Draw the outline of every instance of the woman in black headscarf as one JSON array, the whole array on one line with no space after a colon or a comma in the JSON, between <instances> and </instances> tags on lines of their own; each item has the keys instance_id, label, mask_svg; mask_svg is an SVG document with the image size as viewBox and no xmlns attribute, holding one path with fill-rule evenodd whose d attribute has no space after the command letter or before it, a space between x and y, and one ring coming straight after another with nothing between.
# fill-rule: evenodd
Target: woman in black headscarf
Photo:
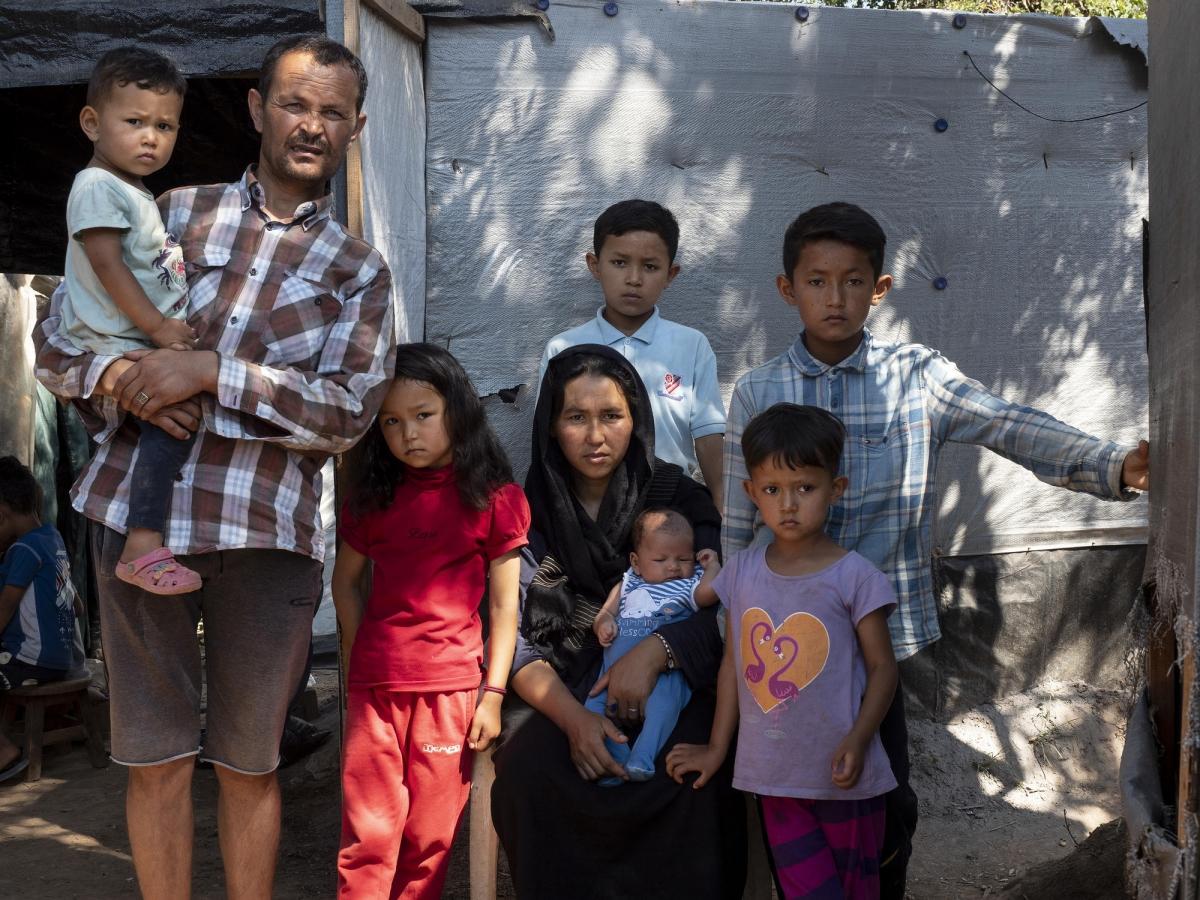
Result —
<instances>
[{"instance_id":1,"label":"woman in black headscarf","mask_svg":"<svg viewBox=\"0 0 1200 900\"><path fill-rule=\"evenodd\" d=\"M599 345L581 345L562 352L548 363L535 414L533 457L525 486L533 517L529 574L511 686L516 696L506 719L506 740L496 754L492 813L520 898L741 897L745 871L745 804L730 786L728 771L700 790L673 782L662 769L662 758L676 742L707 742L714 708L712 686L720 663L721 643L713 608L658 630L613 665L604 681L596 682L603 654L591 628L594 617L629 563L631 525L644 508L666 506L680 511L693 525L697 549L719 549L719 515L707 490L653 455L653 423L648 396L634 368L617 352ZM695 691L660 755L653 780L610 788L596 786L596 778L625 774L605 749L604 738L635 734L658 673L677 666ZM582 705L588 693L607 688L609 717L595 715Z\"/></svg>"}]
</instances>

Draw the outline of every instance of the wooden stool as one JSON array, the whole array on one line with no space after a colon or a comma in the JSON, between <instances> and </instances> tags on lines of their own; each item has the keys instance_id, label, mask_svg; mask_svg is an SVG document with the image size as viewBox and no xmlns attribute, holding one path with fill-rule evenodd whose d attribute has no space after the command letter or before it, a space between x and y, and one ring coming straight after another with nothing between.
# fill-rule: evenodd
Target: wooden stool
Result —
<instances>
[{"instance_id":1,"label":"wooden stool","mask_svg":"<svg viewBox=\"0 0 1200 900\"><path fill-rule=\"evenodd\" d=\"M97 768L107 767L109 760L104 748L94 703L88 693L90 678L85 676L27 687L14 688L0 695L3 707L0 711L0 729L8 731L15 719L17 707L24 707L25 713L21 743L29 763L26 773L26 781L33 782L41 778L43 746L80 739L85 740L92 765ZM45 709L59 706L71 707L78 718L78 723L44 732Z\"/></svg>"},{"instance_id":2,"label":"wooden stool","mask_svg":"<svg viewBox=\"0 0 1200 900\"><path fill-rule=\"evenodd\" d=\"M470 791L469 826L469 865L470 879L469 894L470 900L495 900L497 893L497 873L499 842L491 817L491 792L495 774L491 750L475 753Z\"/></svg>"}]
</instances>

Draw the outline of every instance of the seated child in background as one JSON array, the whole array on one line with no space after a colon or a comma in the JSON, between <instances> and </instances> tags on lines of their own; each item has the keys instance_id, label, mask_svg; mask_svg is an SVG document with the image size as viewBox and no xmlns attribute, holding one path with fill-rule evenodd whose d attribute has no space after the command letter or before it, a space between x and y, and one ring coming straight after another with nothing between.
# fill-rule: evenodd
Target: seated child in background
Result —
<instances>
[{"instance_id":1,"label":"seated child in background","mask_svg":"<svg viewBox=\"0 0 1200 900\"><path fill-rule=\"evenodd\" d=\"M886 623L896 599L886 577L863 557L836 544L824 531L828 510L845 490L848 479L837 475L846 431L836 416L814 407L780 403L752 419L741 442L750 477L743 487L775 536L773 543L744 550L729 559L711 586L727 610L726 645L718 679L718 700L710 741L706 746L677 744L667 756L668 773L681 783L684 773L699 772L694 787L700 788L721 767L736 729L738 737L733 786L759 795L772 866L783 898L838 896L851 900L873 900L879 896L879 861L884 832L885 794L897 785L877 732L897 687L898 673Z\"/></svg>"},{"instance_id":2,"label":"seated child in background","mask_svg":"<svg viewBox=\"0 0 1200 900\"><path fill-rule=\"evenodd\" d=\"M18 687L62 680L75 664L77 596L71 579L67 551L57 529L40 521L41 491L33 474L13 456L0 458L0 566L0 693ZM28 761L21 758L19 749L0 732L0 782L23 770Z\"/></svg>"},{"instance_id":3,"label":"seated child in background","mask_svg":"<svg viewBox=\"0 0 1200 900\"><path fill-rule=\"evenodd\" d=\"M197 337L184 320L187 299L184 264L178 242L167 233L152 194L143 185L142 179L164 167L172 156L187 82L170 61L156 52L132 47L110 51L101 58L91 76L79 124L95 148L91 161L75 178L68 200L67 221L69 234L61 324L64 338L81 349L116 357L130 351L156 348L191 350ZM199 575L179 564L164 543L163 531L177 473L191 452L192 440L178 440L151 423L129 416L140 430L136 460L131 476L127 540L115 573L120 579L155 594L180 594L200 588ZM148 403L153 386L145 384L134 397L135 407Z\"/></svg>"},{"instance_id":4,"label":"seated child in background","mask_svg":"<svg viewBox=\"0 0 1200 900\"><path fill-rule=\"evenodd\" d=\"M843 468L854 480L832 506L828 535L843 548L857 551L887 575L896 594L898 608L888 622L897 659L907 659L940 637L933 578L931 529L936 508L935 477L939 454L947 442L982 445L1027 468L1046 483L1112 500L1131 499L1149 486L1148 443L1132 448L1090 436L1043 412L1003 399L966 375L934 349L915 343L879 341L865 326L869 312L882 301L892 286L892 277L884 273L885 233L873 217L852 203L831 203L805 211L788 227L783 240L783 272L776 281L782 299L798 311L803 330L788 350L742 376L733 389L725 438L723 552L725 560L754 540L759 524L753 502L739 487L748 477L741 446L743 428L756 415L781 401L823 407L841 418L847 431ZM888 833L881 875L882 897L903 900L910 845L918 814L917 799L908 784L907 734L901 685L880 732L899 786L888 799Z\"/></svg>"},{"instance_id":5,"label":"seated child in background","mask_svg":"<svg viewBox=\"0 0 1200 900\"><path fill-rule=\"evenodd\" d=\"M695 555L692 525L680 513L667 509L646 509L635 521L631 531L630 568L610 593L592 626L605 652L601 675L645 637L662 626L689 616L698 608L712 606L718 601L711 584L721 567L714 550L704 550ZM624 766L631 781L648 781L654 774L654 760L675 727L680 713L692 695L682 671L661 672L647 700L642 730L631 746L606 739L606 745L615 760ZM591 711L604 716L607 691L590 698L584 705ZM601 779L601 785L621 784L620 778Z\"/></svg>"},{"instance_id":6,"label":"seated child in background","mask_svg":"<svg viewBox=\"0 0 1200 900\"><path fill-rule=\"evenodd\" d=\"M725 416L717 376L716 360L707 338L697 330L663 319L657 306L663 292L680 271L675 259L679 241L679 226L671 212L655 202L628 199L607 208L594 223L594 251L586 255L587 266L603 292L604 304L590 321L561 333L548 342L537 373L540 385L549 360L568 347L588 343L611 346L632 363L645 384L653 408L656 456L682 467L689 476L698 469L721 509L721 455Z\"/></svg>"}]
</instances>

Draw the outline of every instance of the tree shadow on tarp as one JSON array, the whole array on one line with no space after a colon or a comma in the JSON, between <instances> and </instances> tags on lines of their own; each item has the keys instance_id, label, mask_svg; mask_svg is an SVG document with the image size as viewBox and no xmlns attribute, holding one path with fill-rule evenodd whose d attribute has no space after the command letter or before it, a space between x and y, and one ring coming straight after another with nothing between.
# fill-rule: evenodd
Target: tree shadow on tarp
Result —
<instances>
[{"instance_id":1,"label":"tree shadow on tarp","mask_svg":"<svg viewBox=\"0 0 1200 900\"><path fill-rule=\"evenodd\" d=\"M666 203L681 221L680 276L663 297L663 315L704 331L713 343L726 396L739 375L788 347L799 324L774 290L782 231L800 210L831 199L858 202L876 215L889 236L888 262L897 286L867 323L881 339L914 340L937 348L991 389L1106 436L1131 441L1143 433L1147 391L1140 244L1146 185L1145 108L1085 123L1050 123L1015 107L974 71L963 49L998 86L1048 118L1074 118L1129 107L1145 98L1146 78L1130 51L1079 21L1031 17L974 17L964 32L952 28L950 14L813 9L807 25L797 26L792 9L713 4L671 9L630 3L614 21L574 7L552 7L553 43L535 25L430 21L427 47L429 250L426 338L449 347L466 365L520 474L527 467L537 361L548 337L593 315L602 298L583 264L595 216L612 202L638 195ZM938 678L922 703L941 714L1047 677L1116 680L1121 626L1140 571L1140 549L1062 549L1056 530L1136 528L1144 523L1144 505L1122 509L1042 485L1004 459L975 448L949 446L939 466L936 550L944 631L959 641L922 654ZM498 391L520 385L515 403L501 402ZM1034 552L995 554L1030 545Z\"/></svg>"}]
</instances>

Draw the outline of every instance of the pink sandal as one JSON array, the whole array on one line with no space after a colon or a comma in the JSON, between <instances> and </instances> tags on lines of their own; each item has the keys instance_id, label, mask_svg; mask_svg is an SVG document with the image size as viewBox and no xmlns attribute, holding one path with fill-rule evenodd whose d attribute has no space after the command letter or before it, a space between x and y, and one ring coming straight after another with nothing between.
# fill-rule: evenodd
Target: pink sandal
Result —
<instances>
[{"instance_id":1,"label":"pink sandal","mask_svg":"<svg viewBox=\"0 0 1200 900\"><path fill-rule=\"evenodd\" d=\"M202 579L196 572L178 563L170 549L164 546L129 563L118 562L114 573L118 579L153 594L162 595L176 595L194 591L202 587Z\"/></svg>"}]
</instances>

